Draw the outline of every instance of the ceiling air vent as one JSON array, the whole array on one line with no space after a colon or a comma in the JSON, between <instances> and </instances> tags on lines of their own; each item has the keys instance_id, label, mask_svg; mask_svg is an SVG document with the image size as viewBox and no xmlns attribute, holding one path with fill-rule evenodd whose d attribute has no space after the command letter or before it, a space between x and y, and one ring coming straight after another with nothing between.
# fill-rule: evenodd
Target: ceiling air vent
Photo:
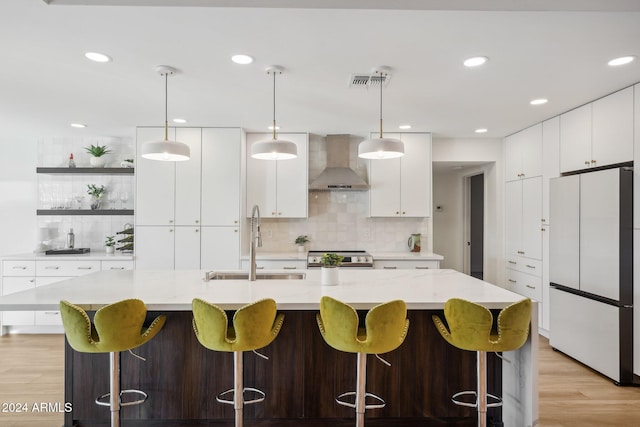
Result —
<instances>
[{"instance_id":1,"label":"ceiling air vent","mask_svg":"<svg viewBox=\"0 0 640 427\"><path fill-rule=\"evenodd\" d=\"M377 74L363 73L352 73L349 78L349 88L361 88L378 87L381 83L385 86L387 86L391 76L390 74L386 74L385 76L381 76Z\"/></svg>"}]
</instances>

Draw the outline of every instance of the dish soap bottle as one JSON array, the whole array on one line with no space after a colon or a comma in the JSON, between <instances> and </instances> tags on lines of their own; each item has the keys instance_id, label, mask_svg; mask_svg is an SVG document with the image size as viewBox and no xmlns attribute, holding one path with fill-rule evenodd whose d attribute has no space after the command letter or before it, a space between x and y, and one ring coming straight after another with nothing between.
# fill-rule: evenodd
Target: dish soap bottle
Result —
<instances>
[{"instance_id":1,"label":"dish soap bottle","mask_svg":"<svg viewBox=\"0 0 640 427\"><path fill-rule=\"evenodd\" d=\"M76 166L73 155L73 153L71 153L69 159L69 168L75 168Z\"/></svg>"},{"instance_id":2,"label":"dish soap bottle","mask_svg":"<svg viewBox=\"0 0 640 427\"><path fill-rule=\"evenodd\" d=\"M73 230L73 228L72 227L67 235L67 242L66 247L69 249L73 249L75 244L75 236Z\"/></svg>"}]
</instances>

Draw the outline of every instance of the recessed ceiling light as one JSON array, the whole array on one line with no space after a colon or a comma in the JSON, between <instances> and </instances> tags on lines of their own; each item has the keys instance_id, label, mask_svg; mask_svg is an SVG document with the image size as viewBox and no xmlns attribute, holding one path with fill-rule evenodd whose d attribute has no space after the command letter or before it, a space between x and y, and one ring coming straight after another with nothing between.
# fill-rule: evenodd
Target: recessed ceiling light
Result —
<instances>
[{"instance_id":1,"label":"recessed ceiling light","mask_svg":"<svg viewBox=\"0 0 640 427\"><path fill-rule=\"evenodd\" d=\"M86 126L85 124L75 123L71 123L70 126L76 128L85 128Z\"/></svg>"},{"instance_id":2,"label":"recessed ceiling light","mask_svg":"<svg viewBox=\"0 0 640 427\"><path fill-rule=\"evenodd\" d=\"M475 130L475 133L485 133L489 130L485 128L479 128Z\"/></svg>"},{"instance_id":3,"label":"recessed ceiling light","mask_svg":"<svg viewBox=\"0 0 640 427\"><path fill-rule=\"evenodd\" d=\"M407 130L405 129L411 129L411 125L407 124L403 125L401 125L400 124L399 129Z\"/></svg>"},{"instance_id":4,"label":"recessed ceiling light","mask_svg":"<svg viewBox=\"0 0 640 427\"><path fill-rule=\"evenodd\" d=\"M96 62L102 62L100 63L110 62L112 59L108 56L104 54L96 52L86 52L85 55L86 58Z\"/></svg>"},{"instance_id":5,"label":"recessed ceiling light","mask_svg":"<svg viewBox=\"0 0 640 427\"><path fill-rule=\"evenodd\" d=\"M185 119L179 118L175 118L174 117L173 122L181 124L187 123L187 120Z\"/></svg>"},{"instance_id":6,"label":"recessed ceiling light","mask_svg":"<svg viewBox=\"0 0 640 427\"><path fill-rule=\"evenodd\" d=\"M251 64L254 60L251 56L243 54L232 55L231 60L235 63L244 65L248 64Z\"/></svg>"},{"instance_id":7,"label":"recessed ceiling light","mask_svg":"<svg viewBox=\"0 0 640 427\"><path fill-rule=\"evenodd\" d=\"M630 63L634 61L635 57L633 56L625 56L621 57L615 58L609 61L608 64L610 66L616 66L625 65Z\"/></svg>"},{"instance_id":8,"label":"recessed ceiling light","mask_svg":"<svg viewBox=\"0 0 640 427\"><path fill-rule=\"evenodd\" d=\"M488 61L488 58L483 56L477 56L479 57L474 57L468 58L463 62L464 66L469 67L474 67L482 65Z\"/></svg>"},{"instance_id":9,"label":"recessed ceiling light","mask_svg":"<svg viewBox=\"0 0 640 427\"><path fill-rule=\"evenodd\" d=\"M274 128L273 126L269 126L268 128L269 130L273 130ZM276 125L275 130L279 130L280 128L281 127Z\"/></svg>"},{"instance_id":10,"label":"recessed ceiling light","mask_svg":"<svg viewBox=\"0 0 640 427\"><path fill-rule=\"evenodd\" d=\"M542 105L547 103L548 101L547 99L543 98L538 98L540 99L535 99L531 101L530 100L530 104L535 106L536 105Z\"/></svg>"}]
</instances>

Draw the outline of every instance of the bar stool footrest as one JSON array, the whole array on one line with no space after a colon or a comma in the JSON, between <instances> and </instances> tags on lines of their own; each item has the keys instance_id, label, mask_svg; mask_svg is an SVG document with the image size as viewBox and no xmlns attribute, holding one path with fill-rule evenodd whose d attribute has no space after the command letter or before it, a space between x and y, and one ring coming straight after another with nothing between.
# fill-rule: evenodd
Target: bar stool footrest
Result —
<instances>
[{"instance_id":1,"label":"bar stool footrest","mask_svg":"<svg viewBox=\"0 0 640 427\"><path fill-rule=\"evenodd\" d=\"M130 389L120 391L120 407L140 404L146 401L148 397L146 393L140 390ZM110 401L109 401L111 393L107 393L100 396L95 399L95 404L102 406L110 407ZM137 394L143 397L140 399L128 402L123 402L123 396L129 394ZM107 399L107 401L104 400Z\"/></svg>"},{"instance_id":2,"label":"bar stool footrest","mask_svg":"<svg viewBox=\"0 0 640 427\"><path fill-rule=\"evenodd\" d=\"M248 405L258 403L264 401L266 396L265 392L261 390L251 387L247 387L243 389L243 404ZM224 399L223 396L230 394L234 396L235 389L230 389L219 393L216 397L216 401L220 403L234 405L234 400ZM258 397L254 399L248 400L244 399L244 392L251 392L255 393Z\"/></svg>"},{"instance_id":3,"label":"bar stool footrest","mask_svg":"<svg viewBox=\"0 0 640 427\"><path fill-rule=\"evenodd\" d=\"M381 403L365 404L365 409L377 409L386 407L386 402L380 397L372 393L365 393L365 398L370 397L376 400ZM348 396L356 396L356 392L352 391L353 392L347 392L343 393L336 397L336 403L341 404L339 405L346 406L352 408L356 408L356 404L341 399Z\"/></svg>"},{"instance_id":4,"label":"bar stool footrest","mask_svg":"<svg viewBox=\"0 0 640 427\"><path fill-rule=\"evenodd\" d=\"M477 408L478 407L477 396L477 391L462 391L453 395L451 399L454 404L461 406ZM499 407L502 406L502 399L499 397L492 394L486 393L487 398L495 399L495 402L487 403L487 408ZM475 400L475 403L466 402L456 399L462 396L473 396Z\"/></svg>"}]
</instances>

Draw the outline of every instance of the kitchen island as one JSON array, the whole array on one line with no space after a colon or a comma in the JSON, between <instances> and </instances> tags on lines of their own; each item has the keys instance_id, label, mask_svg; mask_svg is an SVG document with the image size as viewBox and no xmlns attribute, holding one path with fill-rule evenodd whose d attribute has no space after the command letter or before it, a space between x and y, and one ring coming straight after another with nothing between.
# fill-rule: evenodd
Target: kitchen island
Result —
<instances>
[{"instance_id":1,"label":"kitchen island","mask_svg":"<svg viewBox=\"0 0 640 427\"><path fill-rule=\"evenodd\" d=\"M474 425L475 410L452 405L449 398L455 391L475 388L475 353L461 351L444 342L431 322L431 314L441 314L446 299L461 297L497 310L523 298L517 294L452 270L341 270L339 286L320 286L320 270L308 270L303 280L221 280L203 281L204 271L107 271L88 275L0 298L0 310L56 310L60 299L67 299L91 312L107 304L126 298L140 298L147 304L150 319L161 312L168 316L163 332L136 352L148 359L144 362L122 353L122 388L143 388L150 396L144 405L123 408L122 417L137 426L210 425L233 418L233 408L215 402L214 394L231 387L233 375L232 354L207 351L197 341L191 329L191 300L197 296L230 311L262 298L274 298L286 317L280 336L263 351L271 360L265 361L249 353L245 355L245 383L267 391L267 401L245 408L245 416L249 425L287 425L287 420L302 425L322 420L353 419L353 410L336 405L333 399L338 393L355 388L355 356L333 350L325 344L318 330L315 319L321 296L330 295L364 311L381 302L402 298L408 305L410 324L407 338L401 347L385 356L393 366L387 367L372 359L369 366L367 389L387 399L387 408L367 412L366 418L386 420L387 425L430 425L429 420L459 425ZM490 391L503 396L504 407L491 413L491 417L507 426L533 426L538 422L537 353L537 308L534 303L531 336L519 351L505 353L507 363L492 355L489 359ZM73 352L67 345L65 356L65 400L73 404L73 411L65 415L65 427L108 424L108 411L93 404L93 398L108 389L108 356Z\"/></svg>"}]
</instances>

